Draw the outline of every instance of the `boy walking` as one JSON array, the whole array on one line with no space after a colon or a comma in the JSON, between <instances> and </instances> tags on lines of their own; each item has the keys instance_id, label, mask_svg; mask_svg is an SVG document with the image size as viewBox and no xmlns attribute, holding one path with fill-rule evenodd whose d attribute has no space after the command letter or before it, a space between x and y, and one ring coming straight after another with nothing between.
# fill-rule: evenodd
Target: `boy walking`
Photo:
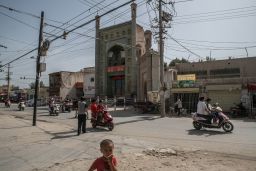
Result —
<instances>
[{"instance_id":1,"label":"boy walking","mask_svg":"<svg viewBox=\"0 0 256 171\"><path fill-rule=\"evenodd\" d=\"M117 171L117 161L113 154L114 145L113 141L109 139L104 139L106 140L101 141L100 146L100 150L103 155L103 156L96 159L93 163L88 171L95 171L93 170L102 171Z\"/></svg>"}]
</instances>

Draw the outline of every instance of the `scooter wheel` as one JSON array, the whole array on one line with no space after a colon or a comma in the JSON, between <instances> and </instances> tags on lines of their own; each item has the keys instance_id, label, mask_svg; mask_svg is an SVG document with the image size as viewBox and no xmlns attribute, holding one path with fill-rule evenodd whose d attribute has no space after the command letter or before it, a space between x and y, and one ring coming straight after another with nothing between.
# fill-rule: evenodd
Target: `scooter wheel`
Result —
<instances>
[{"instance_id":1,"label":"scooter wheel","mask_svg":"<svg viewBox=\"0 0 256 171\"><path fill-rule=\"evenodd\" d=\"M112 131L114 127L114 124L113 123L109 123L108 126L109 131Z\"/></svg>"},{"instance_id":2,"label":"scooter wheel","mask_svg":"<svg viewBox=\"0 0 256 171\"><path fill-rule=\"evenodd\" d=\"M195 121L193 121L193 125L196 130L200 130L202 127L202 126L199 122Z\"/></svg>"},{"instance_id":3,"label":"scooter wheel","mask_svg":"<svg viewBox=\"0 0 256 171\"><path fill-rule=\"evenodd\" d=\"M222 126L223 130L226 132L232 132L234 128L233 124L230 122L225 122Z\"/></svg>"}]
</instances>

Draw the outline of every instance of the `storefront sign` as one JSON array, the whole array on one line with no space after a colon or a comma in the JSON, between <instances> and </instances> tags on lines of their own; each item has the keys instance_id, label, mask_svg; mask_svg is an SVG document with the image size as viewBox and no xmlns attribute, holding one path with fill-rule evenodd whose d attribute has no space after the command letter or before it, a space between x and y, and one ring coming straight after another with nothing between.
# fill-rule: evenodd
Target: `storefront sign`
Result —
<instances>
[{"instance_id":1,"label":"storefront sign","mask_svg":"<svg viewBox=\"0 0 256 171\"><path fill-rule=\"evenodd\" d=\"M125 66L123 65L119 65L121 66L111 66L107 68L107 72L117 72L124 71L125 70Z\"/></svg>"},{"instance_id":2,"label":"storefront sign","mask_svg":"<svg viewBox=\"0 0 256 171\"><path fill-rule=\"evenodd\" d=\"M195 85L195 81L196 77L195 79L195 74L187 74L185 75L177 75L178 85L179 88L183 88L194 87Z\"/></svg>"},{"instance_id":3,"label":"storefront sign","mask_svg":"<svg viewBox=\"0 0 256 171\"><path fill-rule=\"evenodd\" d=\"M196 79L196 78L195 74L188 74L184 75L177 75L177 79L178 81L185 80L191 80L195 81Z\"/></svg>"}]
</instances>

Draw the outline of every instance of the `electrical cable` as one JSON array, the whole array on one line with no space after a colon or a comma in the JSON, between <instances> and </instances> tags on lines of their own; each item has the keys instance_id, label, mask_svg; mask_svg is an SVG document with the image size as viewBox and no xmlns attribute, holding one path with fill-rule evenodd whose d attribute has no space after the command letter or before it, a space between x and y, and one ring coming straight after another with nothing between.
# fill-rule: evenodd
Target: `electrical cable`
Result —
<instances>
[{"instance_id":1,"label":"electrical cable","mask_svg":"<svg viewBox=\"0 0 256 171\"><path fill-rule=\"evenodd\" d=\"M129 1L123 4L118 6L118 7L112 9L100 15L99 17L102 17L112 12L112 11L116 11L115 10L124 6L134 1L132 0ZM36 48L32 50L17 58L1 66L4 67L13 62L25 56L38 49L39 48ZM92 19L87 22L75 28L74 28L67 32L67 34L72 32L84 26L89 24L90 23L96 20L97 19ZM55 38L49 41L52 42L62 37L64 35L62 34L60 35Z\"/></svg>"},{"instance_id":2,"label":"electrical cable","mask_svg":"<svg viewBox=\"0 0 256 171\"><path fill-rule=\"evenodd\" d=\"M39 29L23 21L17 19L6 14L2 12L0 12L0 14L1 14L14 20L18 22L27 26L36 30L37 30Z\"/></svg>"},{"instance_id":3,"label":"electrical cable","mask_svg":"<svg viewBox=\"0 0 256 171\"><path fill-rule=\"evenodd\" d=\"M193 52L189 49L187 48L176 40L176 38L175 40L172 36L168 35L169 39L170 38L178 44L189 52L193 54L201 59L202 59L204 58L199 55Z\"/></svg>"}]
</instances>

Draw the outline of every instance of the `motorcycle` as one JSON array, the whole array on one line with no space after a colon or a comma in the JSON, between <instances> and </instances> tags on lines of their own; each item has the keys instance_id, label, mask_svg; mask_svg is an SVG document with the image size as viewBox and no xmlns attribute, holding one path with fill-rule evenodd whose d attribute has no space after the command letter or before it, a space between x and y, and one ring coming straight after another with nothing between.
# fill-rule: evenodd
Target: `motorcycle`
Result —
<instances>
[{"instance_id":1,"label":"motorcycle","mask_svg":"<svg viewBox=\"0 0 256 171\"><path fill-rule=\"evenodd\" d=\"M71 111L73 104L71 101L65 101L62 106L62 112L69 111L67 112L71 112Z\"/></svg>"},{"instance_id":2,"label":"motorcycle","mask_svg":"<svg viewBox=\"0 0 256 171\"><path fill-rule=\"evenodd\" d=\"M218 111L218 123L210 123L212 122L203 117L197 115L199 114L195 113L192 113L193 125L195 129L199 130L204 127L207 128L221 128L226 132L232 132L234 128L233 124L232 123L229 119L222 111Z\"/></svg>"},{"instance_id":3,"label":"motorcycle","mask_svg":"<svg viewBox=\"0 0 256 171\"><path fill-rule=\"evenodd\" d=\"M106 127L111 131L112 131L114 127L113 118L108 111L104 109L103 111L99 112L98 112L97 116L92 116L91 119L91 123L93 128L96 128L98 126Z\"/></svg>"},{"instance_id":4,"label":"motorcycle","mask_svg":"<svg viewBox=\"0 0 256 171\"><path fill-rule=\"evenodd\" d=\"M57 117L59 115L59 111L60 105L59 104L55 104L55 103L49 106L49 114L51 115L55 114Z\"/></svg>"},{"instance_id":5,"label":"motorcycle","mask_svg":"<svg viewBox=\"0 0 256 171\"><path fill-rule=\"evenodd\" d=\"M24 111L25 109L25 102L20 102L18 106L19 110L20 111Z\"/></svg>"}]
</instances>

